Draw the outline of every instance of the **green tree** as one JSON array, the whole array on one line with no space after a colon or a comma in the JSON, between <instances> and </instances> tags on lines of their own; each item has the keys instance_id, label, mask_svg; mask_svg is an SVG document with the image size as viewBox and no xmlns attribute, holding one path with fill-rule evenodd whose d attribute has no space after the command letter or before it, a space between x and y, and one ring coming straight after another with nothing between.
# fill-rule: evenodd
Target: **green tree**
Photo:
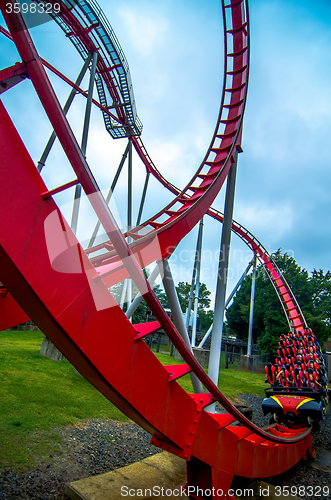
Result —
<instances>
[{"instance_id":1,"label":"green tree","mask_svg":"<svg viewBox=\"0 0 331 500\"><path fill-rule=\"evenodd\" d=\"M213 322L214 314L212 310L203 310L199 312L199 330L202 332L207 332L207 331Z\"/></svg>"},{"instance_id":2,"label":"green tree","mask_svg":"<svg viewBox=\"0 0 331 500\"><path fill-rule=\"evenodd\" d=\"M316 271L315 268L313 272L309 278L310 288L311 286L312 305L315 312L314 316L318 316L324 322L327 327L331 327L331 273L329 270L325 275L323 270Z\"/></svg>"},{"instance_id":3,"label":"green tree","mask_svg":"<svg viewBox=\"0 0 331 500\"><path fill-rule=\"evenodd\" d=\"M146 321L146 317L147 313L149 310L149 308L145 300L142 300L132 317L132 320L133 324L141 323ZM158 284L153 285L153 287L155 293L162 305L165 309L169 308L168 300L167 299L166 295Z\"/></svg>"},{"instance_id":4,"label":"green tree","mask_svg":"<svg viewBox=\"0 0 331 500\"><path fill-rule=\"evenodd\" d=\"M306 270L300 268L293 257L281 253L280 249L272 256L284 275L296 298L309 325L313 330L321 343L330 335L331 325L331 275L329 271L325 274L321 271L314 271L310 277ZM257 267L257 275L255 295L253 331L253 341L257 342L261 352L276 353L280 333L286 333L288 326L282 307L272 284L262 265ZM241 339L247 339L248 330L251 284L252 277L250 275L245 278L230 307L227 312L226 319L226 333L235 335Z\"/></svg>"},{"instance_id":5,"label":"green tree","mask_svg":"<svg viewBox=\"0 0 331 500\"><path fill-rule=\"evenodd\" d=\"M213 321L213 311L209 310L208 309L210 305L211 301L210 297L211 293L208 289L205 283L199 283L198 316L199 314L199 330L202 332L206 332L212 323ZM191 287L191 284L186 282L179 282L176 289L181 307L183 313L186 313L188 306ZM192 310L194 306L194 294L193 297ZM195 287L194 290L195 293Z\"/></svg>"},{"instance_id":6,"label":"green tree","mask_svg":"<svg viewBox=\"0 0 331 500\"><path fill-rule=\"evenodd\" d=\"M184 282L179 282L176 289L181 307L182 311L185 313L188 307L190 292L191 288L191 284ZM210 304L210 298L211 292L207 288L206 283L199 283L199 288L198 313L202 312L209 308ZM195 286L194 291L195 293ZM194 295L193 298L194 301Z\"/></svg>"},{"instance_id":7,"label":"green tree","mask_svg":"<svg viewBox=\"0 0 331 500\"><path fill-rule=\"evenodd\" d=\"M149 310L148 306L144 299L143 299L132 316L132 323L135 324L145 322L147 313ZM169 308L169 304L166 295L158 284L154 284L153 289L156 295L164 308ZM124 284L124 281L113 286L110 290L116 301L120 304L121 295ZM139 292L135 284L132 281L132 300L136 297ZM126 311L127 307L126 303L123 304L123 310Z\"/></svg>"},{"instance_id":8,"label":"green tree","mask_svg":"<svg viewBox=\"0 0 331 500\"><path fill-rule=\"evenodd\" d=\"M200 283L199 290L199 294L198 311L201 331L207 331L213 320L213 312L207 309L210 305L210 298L211 292L209 291L204 283ZM189 297L191 285L186 282L179 282L176 289L182 311L185 315L188 305ZM134 324L146 321L146 315L149 310L149 308L143 299L133 315L132 320ZM170 308L166 295L159 284L153 285L153 289L162 305L166 309ZM123 282L112 287L111 291L118 303L120 302L121 292L122 292ZM138 291L137 287L133 283L132 288L132 295L133 299L137 295ZM124 304L124 312L126 309L126 304Z\"/></svg>"}]
</instances>

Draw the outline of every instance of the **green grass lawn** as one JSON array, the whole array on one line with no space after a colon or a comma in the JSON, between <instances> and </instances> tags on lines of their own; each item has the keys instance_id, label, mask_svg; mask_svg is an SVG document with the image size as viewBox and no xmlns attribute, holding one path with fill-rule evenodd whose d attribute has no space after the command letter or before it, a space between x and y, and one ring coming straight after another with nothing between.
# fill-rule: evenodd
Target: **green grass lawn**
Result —
<instances>
[{"instance_id":1,"label":"green grass lawn","mask_svg":"<svg viewBox=\"0 0 331 500\"><path fill-rule=\"evenodd\" d=\"M40 356L39 352L43 337L42 332L30 331L2 331L0 335L0 467L12 466L29 467L57 451L60 438L55 429L59 426L73 424L84 419L100 418L105 419L128 420L125 416L81 376L75 373L74 368L66 361L55 362ZM264 385L264 375L222 369L220 375L219 386L228 398L235 398L241 393L249 393L263 395ZM156 354L163 364L173 364L180 363L166 354ZM189 392L193 392L189 375L180 379L181 385Z\"/></svg>"},{"instance_id":2,"label":"green grass lawn","mask_svg":"<svg viewBox=\"0 0 331 500\"><path fill-rule=\"evenodd\" d=\"M24 464L29 465L34 463L36 457L44 457L55 451L59 437L57 433L52 431L56 426L72 424L82 419L95 418L126 420L126 417L80 375L76 374L71 364L66 361L55 362L39 355L39 352L43 337L42 332L18 331L5 331L0 333L0 466L16 464Z\"/></svg>"},{"instance_id":3,"label":"green grass lawn","mask_svg":"<svg viewBox=\"0 0 331 500\"><path fill-rule=\"evenodd\" d=\"M221 369L219 377L218 386L222 393L229 399L234 400L241 394L249 393L261 396L264 396L264 390L266 386L264 382L266 377L262 374L241 371L231 368L227 369ZM167 354L157 354L157 356L163 365L176 364L181 362L175 360ZM178 380L179 382L186 391L193 392L192 385L190 379L190 375L187 375Z\"/></svg>"}]
</instances>

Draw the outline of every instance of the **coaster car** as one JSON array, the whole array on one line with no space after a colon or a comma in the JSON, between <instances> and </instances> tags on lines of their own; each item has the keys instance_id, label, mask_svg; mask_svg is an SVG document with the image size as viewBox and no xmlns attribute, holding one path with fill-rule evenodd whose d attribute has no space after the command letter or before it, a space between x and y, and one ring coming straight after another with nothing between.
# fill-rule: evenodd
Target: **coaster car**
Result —
<instances>
[{"instance_id":1,"label":"coaster car","mask_svg":"<svg viewBox=\"0 0 331 500\"><path fill-rule=\"evenodd\" d=\"M263 400L262 407L264 415L271 413L275 421L285 420L298 423L308 419L309 426L314 422L322 420L326 411L326 402L319 391L307 388L299 391L295 388L287 388L286 390L271 388L265 390L266 398Z\"/></svg>"}]
</instances>

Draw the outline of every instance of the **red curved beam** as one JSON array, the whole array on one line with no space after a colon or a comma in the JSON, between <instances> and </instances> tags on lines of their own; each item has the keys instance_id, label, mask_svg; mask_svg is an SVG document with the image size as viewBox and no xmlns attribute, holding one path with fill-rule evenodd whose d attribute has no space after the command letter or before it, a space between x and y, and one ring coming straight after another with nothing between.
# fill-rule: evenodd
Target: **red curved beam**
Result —
<instances>
[{"instance_id":1,"label":"red curved beam","mask_svg":"<svg viewBox=\"0 0 331 500\"><path fill-rule=\"evenodd\" d=\"M183 351L184 360L188 355L188 362L193 364L199 378L203 380L205 386L220 399L225 407L231 409L240 419L244 418L224 398L196 362L193 356L188 352L169 319L162 309L154 294L145 280L140 268L137 264L110 214L107 210L97 189L96 183L81 155L77 144L71 134L70 128L60 108L41 63L32 41L19 16L11 15L4 11L4 15L14 40L23 60L26 64L29 75L52 122L59 138L86 193L96 195L94 206L107 232L111 233L113 242L117 253L125 264L128 270L141 291L162 326L180 352ZM215 191L219 183L224 180L232 160L231 152L235 146L235 142L226 147L231 149L229 155L224 155L224 147L220 148L222 160L217 153L212 166L218 170L223 167L216 177L217 183L213 182L203 195L194 198L198 201L189 200L190 208L187 212L198 212L197 207L203 202L207 204L209 198L205 195ZM247 39L246 24L242 22L242 15L241 2L237 2L232 9L233 28L229 31L235 36L240 34L241 40L236 40L242 49L243 43L242 38ZM234 87L231 99L237 94L238 79L233 78ZM239 128L235 132L235 139L240 140L241 115ZM226 128L230 122L231 130L235 121L231 117L226 120ZM247 72L247 64L243 71L239 71L241 83L243 77ZM246 426L254 428L257 433L261 432L248 421L245 421ZM187 218L187 214L181 213L178 219L182 222ZM157 230L159 239L164 232ZM181 237L177 235L173 241L179 241ZM236 41L234 41L234 51L236 51ZM241 91L243 87L242 82L239 86ZM164 251L169 252L168 246ZM239 55L242 60L242 51ZM147 294L142 292L147 289ZM227 133L225 135L228 142ZM45 188L41 193L45 193Z\"/></svg>"},{"instance_id":2,"label":"red curved beam","mask_svg":"<svg viewBox=\"0 0 331 500\"><path fill-rule=\"evenodd\" d=\"M307 324L290 288L280 273L271 257L257 240L244 228L237 223L233 223L233 230L243 237L244 241L249 245L254 242L252 249L259 257L263 263L280 299L290 326L294 326L299 329ZM231 109L232 104L224 105L226 91L225 86L226 80L225 76L222 97L222 103L217 126L208 152L200 167L185 189L181 191L163 177L152 161L140 137L132 137L131 139L137 152L147 169L158 181L179 198L185 196L185 193L189 190L208 160L210 153L219 151L215 143L220 137L220 127L225 108ZM86 53L96 50L95 39L90 36L98 27L98 23L88 26L81 26L82 19L75 18L74 12L69 10L63 4L61 15L65 23L72 31L70 36L75 36L85 48ZM99 54L98 63L98 72L104 79L113 101L119 101L118 89L112 69L108 68L103 58ZM227 72L227 67L231 67L230 60L235 60L236 51L241 55L246 53L248 58L249 46L234 46L233 52L229 53L225 42L225 75L236 74L236 71L243 72L243 68L238 62L234 62L232 70ZM116 120L126 121L123 114L119 118L112 114L105 108L95 101L104 113ZM66 78L44 60L45 65L61 77ZM226 17L224 14L225 33L238 29L238 27L230 28L226 26ZM211 209L210 215L222 221L222 216ZM247 31L247 21L242 20L241 27ZM234 131L224 132L225 137L234 135ZM157 225L157 218L155 217L150 221ZM231 124L231 115L226 118ZM163 215L165 211L160 211L159 218ZM236 102L244 103L244 99ZM167 206L169 211L172 206ZM209 175L205 177L201 176L204 180ZM73 86L73 82L68 82Z\"/></svg>"},{"instance_id":3,"label":"red curved beam","mask_svg":"<svg viewBox=\"0 0 331 500\"><path fill-rule=\"evenodd\" d=\"M168 383L168 373L141 339L135 340L136 332L101 281L93 281L95 271L81 248L80 253L86 273L77 274L59 273L52 268L44 236L44 220L58 209L51 198L44 200L41 195L45 187L9 117L1 104L0 109L0 145L3 155L0 181L7 187L0 203L0 214L6 213L6 220L2 226L0 255L3 282L16 299L53 342L84 375L105 394L127 414L141 423L143 414L145 419L153 422L153 435L163 442L174 442L178 448L183 441L183 436L174 438L179 429L171 431L169 421L165 422L164 403L170 404L175 386ZM245 425L247 436L253 434L271 443L285 442L294 446L299 443L301 448L303 439L309 439L310 428L299 435L288 432L279 436L273 433L273 428L261 430L244 417L226 399L208 377L182 341L169 319L164 320L158 309L163 309L157 302L153 308L159 322L189 366L204 384L209 394L200 396L202 403L196 402L184 405L183 412L189 411L191 421L198 405L205 406L215 400L219 401L233 417ZM203 413L203 425L212 425L214 419L219 432L219 418ZM21 179L22 187L19 194L28 193L13 200L12 193L17 189L16 178ZM19 215L23 223L15 234L12 230L12 222ZM95 295L101 301L106 301L108 308L96 311ZM168 395L163 394L160 402L158 394L162 387L162 379L166 385ZM154 387L154 378L160 386L154 395L154 388L148 397L148 388L150 384ZM69 227L64 227L69 240L76 240ZM121 335L107 335L110 324L115 332L121 331ZM145 370L145 366L152 366L153 377L149 377ZM156 409L154 413L156 395L163 411ZM62 235L54 225L54 236L57 240ZM178 387L175 392L185 399L185 393ZM123 354L119 356L118 350L124 342ZM144 398L136 386L141 383L145 381L139 389L145 393ZM24 255L22 251L28 239L29 245ZM129 382L132 376L136 381L134 388ZM149 292L143 296L151 304ZM92 278L89 283L87 277L92 272ZM107 346L100 352L100 344ZM131 368L124 368L127 363L132 364ZM118 374L119 362L123 367ZM238 430L230 428L231 434ZM132 368L136 363L140 368ZM132 408L139 412L138 416ZM190 395L188 401L193 401ZM80 248L78 241L75 245ZM85 319L82 323L82 314Z\"/></svg>"},{"instance_id":4,"label":"red curved beam","mask_svg":"<svg viewBox=\"0 0 331 500\"><path fill-rule=\"evenodd\" d=\"M3 14L33 84L58 137L86 194L93 196L92 204L106 231L111 237L116 253L134 280L157 319L191 370L197 375L207 390L207 394L189 395L175 381L169 380L169 371L160 364L117 305L61 216L53 224L52 236L57 243L64 237L69 241L67 257L73 261L77 257L85 272L77 273L59 273L52 267L44 234L44 222L59 212L52 198L44 196L47 190L2 104L0 106L0 146L2 153L0 180L5 189L0 201L0 212L3 222L0 238L0 259L3 283L22 307L81 373L124 412L153 434L154 443L189 460L189 467L203 463L209 468L208 476L214 486L230 486L234 474L249 477L262 477L281 473L296 463L311 446L310 429L286 429L278 425L261 430L242 415L224 396L212 382L187 348L150 288L132 252L144 252L144 246L157 234L163 257L171 252L169 246L179 242L209 208L225 179L240 141L245 92L248 74L245 45L247 41L247 25L244 19L243 1L237 0L231 3L232 27L226 31L234 37L234 67L231 72L230 107L225 119L224 133L215 135L221 143L209 149L204 165L210 169L204 174L198 173L202 181L199 186L188 185L171 206L178 202L183 206L177 210L163 210L170 217L163 224L156 216L147 224L153 229L145 236L135 233L137 239L130 250L98 191L98 187L63 114L32 41L19 16ZM203 409L216 399L230 414L215 415L208 413ZM17 219L21 222L14 235L13 224ZM244 427L233 426L235 420L239 421ZM188 190L194 191L192 196L185 196Z\"/></svg>"}]
</instances>

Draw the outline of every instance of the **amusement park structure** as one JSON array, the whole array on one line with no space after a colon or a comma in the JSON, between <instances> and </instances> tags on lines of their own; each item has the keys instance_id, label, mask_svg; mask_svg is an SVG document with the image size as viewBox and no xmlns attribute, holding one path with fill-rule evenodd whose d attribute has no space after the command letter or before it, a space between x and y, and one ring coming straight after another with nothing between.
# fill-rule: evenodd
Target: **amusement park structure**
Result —
<instances>
[{"instance_id":1,"label":"amusement park structure","mask_svg":"<svg viewBox=\"0 0 331 500\"><path fill-rule=\"evenodd\" d=\"M256 426L226 399L215 383L214 368L219 361L225 295L224 280L218 280L211 355L215 354L213 364L207 375L195 358L187 341L185 326L179 317L168 258L179 243L206 214L223 223L222 245L227 248L231 229L245 242L265 269L280 299L292 333L304 338L308 326L290 287L265 248L248 230L231 218L237 158L240 151L249 69L249 25L247 0L222 1L225 52L223 93L216 128L203 161L182 191L166 180L154 165L141 139L142 125L137 115L128 64L111 27L95 0L37 1L38 5L46 9L85 60L83 68L75 84L40 56L15 0L0 1L1 8L8 30L1 28L0 35L12 39L22 61L0 71L1 94L28 77L54 130L37 165L33 162L4 105L0 101L0 176L3 189L0 203L1 225L0 237L1 329L31 319L82 375L124 413L152 434L152 444L187 460L187 484L222 491L214 496L226 498L234 475L252 478L273 476L286 471L312 451L311 427L305 421L293 426L277 422L263 429ZM128 138L128 145L108 196L104 198L85 157L90 115L92 104L101 109L106 129L113 138ZM146 168L146 178L136 225L132 224L130 197L128 203L128 230L123 235L107 205L127 155L130 162L132 146ZM108 289L126 279L133 281L157 320L133 326ZM42 178L43 169L56 136L73 169L73 180L53 189L48 189ZM143 340L161 327L184 360L185 365L163 366ZM141 223L150 174L174 195L174 199L154 216ZM99 221L86 249L82 248L75 235L82 190L86 194ZM163 272L165 286L174 317L175 325L161 306L142 270L156 261ZM84 95L87 101L82 140L77 140L65 115L76 93ZM53 199L56 194L75 186L75 201L70 226ZM60 105L45 68L53 72L73 89L64 109ZM212 203L227 179L227 197L225 215L212 208ZM195 394L188 394L176 380L191 372ZM97 246L94 240L101 225L109 238ZM90 88L85 92L79 85L88 68L90 72ZM217 402L225 409L221 414L206 409ZM92 98L94 83L98 94L98 101Z\"/></svg>"}]
</instances>

